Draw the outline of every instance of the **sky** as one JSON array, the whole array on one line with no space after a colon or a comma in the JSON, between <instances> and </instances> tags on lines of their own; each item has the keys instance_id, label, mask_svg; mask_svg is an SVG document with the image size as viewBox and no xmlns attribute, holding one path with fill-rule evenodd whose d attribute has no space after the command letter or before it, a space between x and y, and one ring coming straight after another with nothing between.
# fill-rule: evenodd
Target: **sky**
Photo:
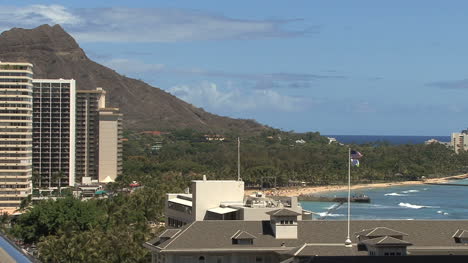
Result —
<instances>
[{"instance_id":1,"label":"sky","mask_svg":"<svg viewBox=\"0 0 468 263\"><path fill-rule=\"evenodd\" d=\"M467 58L468 36L465 32L468 25L468 1L395 0L391 1L360 0L350 1L308 0L282 1L268 0L204 1L107 0L97 1L8 1L0 0L0 32L16 27L31 28L44 24L59 24L73 36L91 59L129 77L140 79L209 112L236 118L254 119L261 123L287 131L317 131L323 134L376 135L434 135L445 136L468 127L468 62Z\"/></svg>"}]
</instances>

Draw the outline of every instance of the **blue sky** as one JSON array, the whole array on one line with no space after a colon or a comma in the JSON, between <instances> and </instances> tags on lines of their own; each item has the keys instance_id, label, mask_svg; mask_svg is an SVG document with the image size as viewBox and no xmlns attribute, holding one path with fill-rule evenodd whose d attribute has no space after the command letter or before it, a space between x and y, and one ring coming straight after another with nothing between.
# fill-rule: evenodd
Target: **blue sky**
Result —
<instances>
[{"instance_id":1,"label":"blue sky","mask_svg":"<svg viewBox=\"0 0 468 263\"><path fill-rule=\"evenodd\" d=\"M255 119L262 123L285 130L306 131L318 131L323 134L388 135L446 135L467 127L468 63L466 59L468 36L465 32L468 24L468 1L274 1L173 1L0 1L0 32L15 27L32 28L42 24L60 24L75 38L91 59L110 67L127 76L141 79L207 111L230 117Z\"/></svg>"}]
</instances>

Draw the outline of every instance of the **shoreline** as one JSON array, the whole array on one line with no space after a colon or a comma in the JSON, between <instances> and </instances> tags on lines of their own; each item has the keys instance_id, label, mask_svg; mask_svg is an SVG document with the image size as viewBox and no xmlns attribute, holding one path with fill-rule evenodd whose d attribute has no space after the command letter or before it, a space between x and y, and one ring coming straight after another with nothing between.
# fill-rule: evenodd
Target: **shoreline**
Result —
<instances>
[{"instance_id":1,"label":"shoreline","mask_svg":"<svg viewBox=\"0 0 468 263\"><path fill-rule=\"evenodd\" d=\"M312 195L331 192L338 191L344 191L348 189L348 185L328 185L324 186L298 187L288 187L277 189L267 189L263 191L266 196L281 196L290 197L304 195ZM445 183L453 180L457 180L464 179L468 178L468 174L463 174L459 175L437 178L432 178L426 179L422 181L411 181L393 182L383 183L361 184L351 185L351 190L366 188L383 188L395 186L418 185L429 183ZM244 195L250 195L259 191L257 190L246 190Z\"/></svg>"}]
</instances>

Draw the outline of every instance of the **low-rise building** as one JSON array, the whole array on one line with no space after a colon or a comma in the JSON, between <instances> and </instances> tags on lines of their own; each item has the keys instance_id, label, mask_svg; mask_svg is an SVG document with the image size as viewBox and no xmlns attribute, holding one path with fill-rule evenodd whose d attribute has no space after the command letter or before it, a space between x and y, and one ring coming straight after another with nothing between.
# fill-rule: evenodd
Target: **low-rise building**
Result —
<instances>
[{"instance_id":1,"label":"low-rise building","mask_svg":"<svg viewBox=\"0 0 468 263\"><path fill-rule=\"evenodd\" d=\"M270 212L270 219L261 221L227 220L213 220L195 221L179 229L168 229L157 237L145 243L144 246L152 252L152 263L197 262L235 263L237 262L254 263L307 262L371 262L374 255L379 257L379 261L386 262L385 256L398 256L398 262L417 262L427 260L424 256L437 255L438 261L445 257L455 260L461 260L455 256L464 256L465 261L468 254L467 238L468 220L429 221L419 220L364 220L351 222L351 233L352 247L344 247L347 230L347 221L339 221L335 220L323 221L300 220L298 213L285 208Z\"/></svg>"}]
</instances>

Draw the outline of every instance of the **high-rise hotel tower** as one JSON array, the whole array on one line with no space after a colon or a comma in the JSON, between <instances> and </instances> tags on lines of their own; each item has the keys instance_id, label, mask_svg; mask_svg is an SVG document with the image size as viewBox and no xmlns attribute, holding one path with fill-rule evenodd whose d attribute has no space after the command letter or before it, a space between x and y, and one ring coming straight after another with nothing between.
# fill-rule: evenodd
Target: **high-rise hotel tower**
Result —
<instances>
[{"instance_id":1,"label":"high-rise hotel tower","mask_svg":"<svg viewBox=\"0 0 468 263\"><path fill-rule=\"evenodd\" d=\"M77 90L76 103L76 175L79 182L82 177L88 177L101 183L113 182L122 172L122 115L117 108L106 107L106 91L101 88L96 88L96 90Z\"/></svg>"},{"instance_id":2,"label":"high-rise hotel tower","mask_svg":"<svg viewBox=\"0 0 468 263\"><path fill-rule=\"evenodd\" d=\"M32 126L33 70L32 72L33 65L28 63L18 63L0 62L0 213L12 213L20 207L21 200L28 196L32 190L31 182L32 170Z\"/></svg>"},{"instance_id":3,"label":"high-rise hotel tower","mask_svg":"<svg viewBox=\"0 0 468 263\"><path fill-rule=\"evenodd\" d=\"M44 187L73 186L75 182L75 80L53 79L33 79L34 88L33 105L33 163L34 173L37 173L37 180L33 182L35 187Z\"/></svg>"}]
</instances>

